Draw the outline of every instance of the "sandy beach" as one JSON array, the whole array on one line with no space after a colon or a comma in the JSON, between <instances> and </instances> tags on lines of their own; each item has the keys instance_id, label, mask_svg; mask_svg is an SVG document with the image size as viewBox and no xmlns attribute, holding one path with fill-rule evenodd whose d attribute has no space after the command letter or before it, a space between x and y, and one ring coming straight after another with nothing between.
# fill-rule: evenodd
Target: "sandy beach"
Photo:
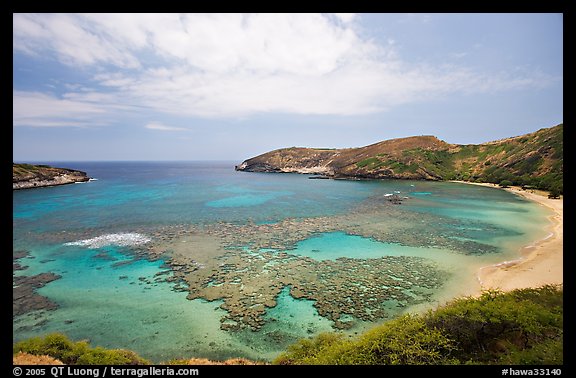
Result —
<instances>
[{"instance_id":1,"label":"sandy beach","mask_svg":"<svg viewBox=\"0 0 576 378\"><path fill-rule=\"evenodd\" d=\"M504 261L500 263L480 268L476 274L482 290L491 289L498 289L507 291L519 288L536 287L548 284L563 284L563 199L549 199L546 192L534 190L523 190L517 186L504 189L528 199L553 210L554 214L550 216L549 234L541 240L529 240L526 246L520 251L518 259L511 261ZM465 182L471 184L499 188L496 184L482 184Z\"/></svg>"}]
</instances>

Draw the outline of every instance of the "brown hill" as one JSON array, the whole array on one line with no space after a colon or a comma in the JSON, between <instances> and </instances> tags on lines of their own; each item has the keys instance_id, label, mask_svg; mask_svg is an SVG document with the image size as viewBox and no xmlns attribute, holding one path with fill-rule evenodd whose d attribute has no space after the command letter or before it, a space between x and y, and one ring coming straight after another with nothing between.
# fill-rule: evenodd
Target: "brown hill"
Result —
<instances>
[{"instance_id":1,"label":"brown hill","mask_svg":"<svg viewBox=\"0 0 576 378\"><path fill-rule=\"evenodd\" d=\"M542 129L534 133L476 145L466 145L450 144L433 136L416 136L387 140L363 147L346 149L286 148L269 152L247 160L235 168L240 171L263 172L292 172L310 174L319 174L335 178L408 179L441 180L460 180L499 183L505 180L517 185L530 185L541 189L563 191L563 123L554 127Z\"/></svg>"}]
</instances>

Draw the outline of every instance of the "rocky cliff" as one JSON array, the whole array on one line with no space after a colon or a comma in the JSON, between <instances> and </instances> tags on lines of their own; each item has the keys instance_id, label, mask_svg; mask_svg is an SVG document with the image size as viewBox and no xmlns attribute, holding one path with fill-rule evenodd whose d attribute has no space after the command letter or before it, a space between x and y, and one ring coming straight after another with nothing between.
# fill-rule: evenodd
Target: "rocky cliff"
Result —
<instances>
[{"instance_id":1,"label":"rocky cliff","mask_svg":"<svg viewBox=\"0 0 576 378\"><path fill-rule=\"evenodd\" d=\"M20 164L13 163L13 190L51 186L63 185L78 182L86 182L90 179L85 172L64 168L57 168L44 165Z\"/></svg>"},{"instance_id":2,"label":"rocky cliff","mask_svg":"<svg viewBox=\"0 0 576 378\"><path fill-rule=\"evenodd\" d=\"M292 172L310 174L319 174L335 178L410 179L439 180L458 180L499 183L506 180L516 185L528 185L547 190L563 191L563 124L554 127L542 129L534 133L476 145L472 144L467 145L451 144L432 136L417 136L387 140L363 147L346 149L286 148L268 152L247 160L236 166L236 170L255 172Z\"/></svg>"}]
</instances>

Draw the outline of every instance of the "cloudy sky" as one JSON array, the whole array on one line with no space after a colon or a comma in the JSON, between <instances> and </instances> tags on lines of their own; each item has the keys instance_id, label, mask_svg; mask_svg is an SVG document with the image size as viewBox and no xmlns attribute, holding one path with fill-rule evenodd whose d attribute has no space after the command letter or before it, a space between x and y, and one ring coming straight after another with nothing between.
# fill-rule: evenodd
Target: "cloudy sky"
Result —
<instances>
[{"instance_id":1,"label":"cloudy sky","mask_svg":"<svg viewBox=\"0 0 576 378\"><path fill-rule=\"evenodd\" d=\"M563 122L563 16L559 14L414 14L13 14L13 161L153 160L242 160L273 149L292 146L321 147L358 147L386 139L416 135L434 135L450 143L478 143L531 132Z\"/></svg>"}]
</instances>

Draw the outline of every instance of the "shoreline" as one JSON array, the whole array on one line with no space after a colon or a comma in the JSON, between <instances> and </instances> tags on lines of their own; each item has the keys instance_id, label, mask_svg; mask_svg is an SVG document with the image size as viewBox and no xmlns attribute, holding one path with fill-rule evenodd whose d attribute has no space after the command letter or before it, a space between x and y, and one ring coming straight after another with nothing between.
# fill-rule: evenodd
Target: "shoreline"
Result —
<instances>
[{"instance_id":1,"label":"shoreline","mask_svg":"<svg viewBox=\"0 0 576 378\"><path fill-rule=\"evenodd\" d=\"M563 199L549 199L546 192L535 190L524 190L518 187L502 188L496 184L486 183L476 183L460 181L451 181L455 182L501 189L535 202L552 210L553 214L547 217L551 224L545 229L549 233L543 238L529 242L520 249L518 258L513 260L505 261L479 268L476 273L476 277L479 284L481 292L490 289L495 289L506 291L523 288L534 288L546 285L563 285Z\"/></svg>"}]
</instances>

